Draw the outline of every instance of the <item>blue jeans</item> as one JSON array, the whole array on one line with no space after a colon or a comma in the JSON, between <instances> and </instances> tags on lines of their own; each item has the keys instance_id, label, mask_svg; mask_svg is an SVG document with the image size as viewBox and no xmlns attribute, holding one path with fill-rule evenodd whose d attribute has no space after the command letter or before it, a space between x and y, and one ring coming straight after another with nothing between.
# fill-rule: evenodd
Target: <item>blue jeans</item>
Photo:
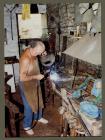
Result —
<instances>
[{"instance_id":1,"label":"blue jeans","mask_svg":"<svg viewBox=\"0 0 105 140\"><path fill-rule=\"evenodd\" d=\"M24 115L23 126L24 128L29 127L33 126L32 125L32 119L37 120L41 118L42 118L42 110L36 111L38 112L33 114L32 110L28 103L24 94L23 83L20 81L19 83L20 95L22 98L23 103L24 107Z\"/></svg>"}]
</instances>

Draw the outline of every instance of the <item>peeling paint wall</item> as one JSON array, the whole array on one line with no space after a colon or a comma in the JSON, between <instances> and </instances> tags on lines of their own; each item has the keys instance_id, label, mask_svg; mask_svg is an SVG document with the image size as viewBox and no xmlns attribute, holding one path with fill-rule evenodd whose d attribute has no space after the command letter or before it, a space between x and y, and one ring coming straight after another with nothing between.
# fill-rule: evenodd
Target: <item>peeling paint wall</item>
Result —
<instances>
[{"instance_id":1,"label":"peeling paint wall","mask_svg":"<svg viewBox=\"0 0 105 140\"><path fill-rule=\"evenodd\" d=\"M17 28L16 15L16 13L21 13L22 6L20 4L19 7L13 10L12 15L12 23L13 29L12 27L13 35L13 39L12 41L11 31L11 27L10 12L8 11L7 10L8 7L10 10L12 6L13 8L13 5L7 5L7 8L6 8L4 8L4 28L6 28L7 32L7 43L8 44L4 43L4 54L5 58L7 56L15 56L19 57L18 44Z\"/></svg>"}]
</instances>

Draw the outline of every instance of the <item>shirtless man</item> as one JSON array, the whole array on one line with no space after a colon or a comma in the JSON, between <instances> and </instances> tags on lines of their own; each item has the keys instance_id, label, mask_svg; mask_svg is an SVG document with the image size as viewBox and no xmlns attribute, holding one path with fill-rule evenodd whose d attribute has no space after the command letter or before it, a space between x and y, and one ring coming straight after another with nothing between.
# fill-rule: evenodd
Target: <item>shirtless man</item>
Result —
<instances>
[{"instance_id":1,"label":"shirtless man","mask_svg":"<svg viewBox=\"0 0 105 140\"><path fill-rule=\"evenodd\" d=\"M31 129L32 125L32 118L33 116L34 120L37 120L42 123L46 124L49 122L46 119L42 118L42 109L44 108L41 91L40 84L40 80L44 78L44 75L40 74L40 72L37 57L39 55L46 55L45 48L44 44L40 41L33 41L31 44L30 48L27 48L22 54L19 61L20 61L20 80L19 84L20 90L20 95L21 95L24 106L24 117L23 124L24 130L25 130L27 134L32 135L34 134L33 130Z\"/></svg>"}]
</instances>

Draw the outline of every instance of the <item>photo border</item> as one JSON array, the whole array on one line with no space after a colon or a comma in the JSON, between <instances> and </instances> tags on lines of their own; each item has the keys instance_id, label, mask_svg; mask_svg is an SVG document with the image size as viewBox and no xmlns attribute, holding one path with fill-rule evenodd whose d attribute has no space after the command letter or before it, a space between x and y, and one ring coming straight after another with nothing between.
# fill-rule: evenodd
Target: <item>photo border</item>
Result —
<instances>
[{"instance_id":1,"label":"photo border","mask_svg":"<svg viewBox=\"0 0 105 140\"><path fill-rule=\"evenodd\" d=\"M104 122L105 118L104 105L104 96L103 97L102 102L103 100L103 132L101 137L95 137L97 136L89 137L18 137L5 138L5 112L4 95L4 77L4 4L14 4L33 3L43 4L48 3L59 3L63 2L78 3L85 3L92 2L94 3L101 2L101 6L102 12L101 17L102 37L101 36L102 40L102 94L104 95L105 88L105 53L104 55L105 49L104 45L105 43L105 1L103 0L54 0L56 1L52 0L0 0L0 139L2 140L7 139L14 140L12 139L19 140L17 139L23 140L27 139L38 140L48 139L49 140L55 140L53 139L61 140L78 139L83 139L85 138L87 140L92 139L98 140L105 139L105 135L104 133L105 127Z\"/></svg>"}]
</instances>

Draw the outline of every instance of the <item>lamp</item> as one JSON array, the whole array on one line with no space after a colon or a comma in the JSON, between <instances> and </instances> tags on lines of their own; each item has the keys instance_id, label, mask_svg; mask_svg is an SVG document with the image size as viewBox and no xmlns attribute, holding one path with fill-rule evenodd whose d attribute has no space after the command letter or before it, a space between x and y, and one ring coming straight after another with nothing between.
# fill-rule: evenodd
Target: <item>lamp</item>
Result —
<instances>
[{"instance_id":1,"label":"lamp","mask_svg":"<svg viewBox=\"0 0 105 140\"><path fill-rule=\"evenodd\" d=\"M93 33L92 35L87 34L83 36L80 40L75 42L73 45L66 49L63 53L79 59L80 59L89 63L91 63L95 65L101 65L101 34L96 34L95 37Z\"/></svg>"},{"instance_id":2,"label":"lamp","mask_svg":"<svg viewBox=\"0 0 105 140\"><path fill-rule=\"evenodd\" d=\"M93 33L93 35L86 34L86 35L82 37L79 41L76 42L70 47L63 52L64 53L73 57L77 58L76 61L76 68L74 76L74 79L72 84L72 88L73 88L75 79L76 74L77 76L78 63L78 59L80 59L89 63L91 63L95 65L99 65L97 66L101 65L101 34L96 34L95 37Z\"/></svg>"}]
</instances>

